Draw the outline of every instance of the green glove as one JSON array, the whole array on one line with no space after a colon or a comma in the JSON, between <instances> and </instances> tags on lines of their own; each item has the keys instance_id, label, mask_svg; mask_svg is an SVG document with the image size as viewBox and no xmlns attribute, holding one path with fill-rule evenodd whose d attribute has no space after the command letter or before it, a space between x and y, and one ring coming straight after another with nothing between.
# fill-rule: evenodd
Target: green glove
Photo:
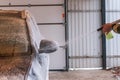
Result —
<instances>
[{"instance_id":1,"label":"green glove","mask_svg":"<svg viewBox=\"0 0 120 80\"><path fill-rule=\"evenodd\" d=\"M107 40L109 40L113 38L113 34L110 32L107 34L105 34Z\"/></svg>"}]
</instances>

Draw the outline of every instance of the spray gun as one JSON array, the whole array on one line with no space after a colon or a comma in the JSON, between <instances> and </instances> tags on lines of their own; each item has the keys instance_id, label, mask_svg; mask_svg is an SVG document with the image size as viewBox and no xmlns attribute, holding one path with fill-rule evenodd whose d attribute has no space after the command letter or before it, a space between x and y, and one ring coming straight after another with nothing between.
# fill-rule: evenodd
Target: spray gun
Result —
<instances>
[{"instance_id":1,"label":"spray gun","mask_svg":"<svg viewBox=\"0 0 120 80\"><path fill-rule=\"evenodd\" d=\"M110 32L106 32L105 35L107 40L108 39L109 40L113 38L113 35L111 31ZM103 29L103 27L101 27L96 30L99 31Z\"/></svg>"},{"instance_id":2,"label":"spray gun","mask_svg":"<svg viewBox=\"0 0 120 80\"><path fill-rule=\"evenodd\" d=\"M96 30L99 31L103 29L103 27L101 27Z\"/></svg>"}]
</instances>

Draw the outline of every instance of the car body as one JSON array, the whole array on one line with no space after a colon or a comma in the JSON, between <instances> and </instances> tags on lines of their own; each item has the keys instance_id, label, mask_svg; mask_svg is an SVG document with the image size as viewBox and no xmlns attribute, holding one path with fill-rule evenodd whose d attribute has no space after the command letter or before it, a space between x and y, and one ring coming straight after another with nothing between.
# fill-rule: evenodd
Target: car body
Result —
<instances>
[{"instance_id":1,"label":"car body","mask_svg":"<svg viewBox=\"0 0 120 80\"><path fill-rule=\"evenodd\" d=\"M34 18L30 13L29 11L25 10L21 11L13 10L0 10L0 80L48 80L49 59L49 54L47 53L51 53L57 50L58 47L56 42L54 41L50 41L45 39L41 34Z\"/></svg>"}]
</instances>

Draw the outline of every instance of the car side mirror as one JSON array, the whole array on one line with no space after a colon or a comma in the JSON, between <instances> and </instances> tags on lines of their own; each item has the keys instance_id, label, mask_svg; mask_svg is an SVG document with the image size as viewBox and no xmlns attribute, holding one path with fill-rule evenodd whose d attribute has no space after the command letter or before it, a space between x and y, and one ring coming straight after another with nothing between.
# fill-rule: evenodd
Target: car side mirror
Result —
<instances>
[{"instance_id":1,"label":"car side mirror","mask_svg":"<svg viewBox=\"0 0 120 80\"><path fill-rule=\"evenodd\" d=\"M58 46L56 42L55 41L51 41L44 39L45 40L41 40L39 48L39 53L50 53L55 52L58 48Z\"/></svg>"}]
</instances>

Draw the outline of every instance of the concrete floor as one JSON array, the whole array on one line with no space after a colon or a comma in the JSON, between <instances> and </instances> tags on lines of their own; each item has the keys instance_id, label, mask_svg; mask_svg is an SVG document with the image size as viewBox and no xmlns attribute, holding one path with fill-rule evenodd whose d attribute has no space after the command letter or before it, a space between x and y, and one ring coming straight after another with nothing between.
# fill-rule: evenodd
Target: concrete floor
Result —
<instances>
[{"instance_id":1,"label":"concrete floor","mask_svg":"<svg viewBox=\"0 0 120 80\"><path fill-rule=\"evenodd\" d=\"M81 71L76 71L62 72L50 72L49 79L52 80L119 80L117 79L114 77L113 78L113 74L109 71L101 70L79 70Z\"/></svg>"}]
</instances>

